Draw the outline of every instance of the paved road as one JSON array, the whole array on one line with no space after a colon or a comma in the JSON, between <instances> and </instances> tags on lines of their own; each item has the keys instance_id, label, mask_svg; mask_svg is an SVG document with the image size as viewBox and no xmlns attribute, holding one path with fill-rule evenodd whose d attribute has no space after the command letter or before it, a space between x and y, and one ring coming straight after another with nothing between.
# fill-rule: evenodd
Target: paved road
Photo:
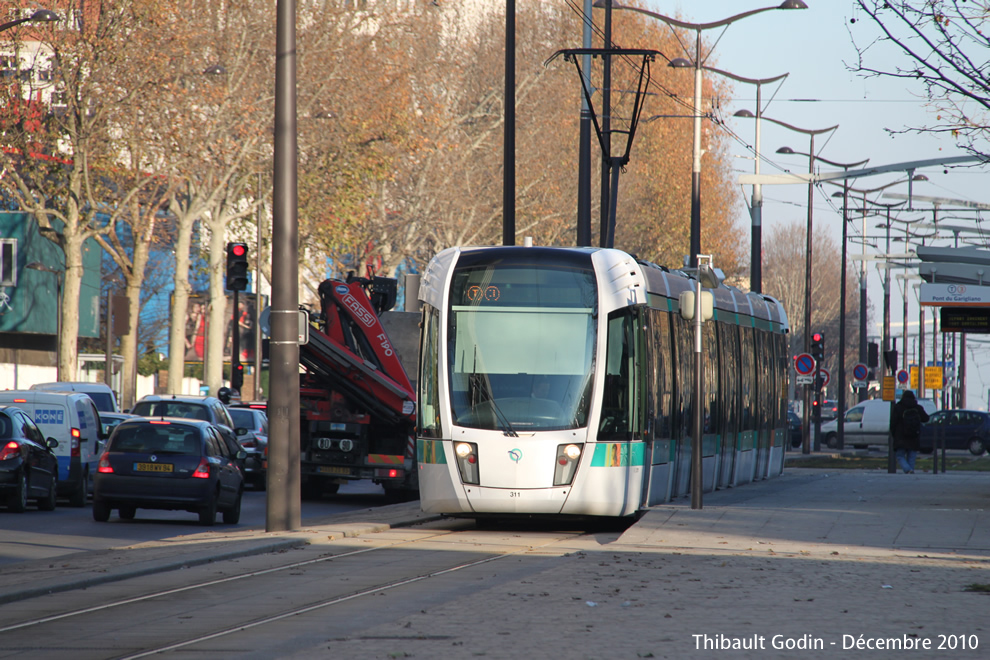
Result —
<instances>
[{"instance_id":1,"label":"paved road","mask_svg":"<svg viewBox=\"0 0 990 660\"><path fill-rule=\"evenodd\" d=\"M108 523L97 523L93 520L91 504L82 508L67 507L61 502L54 512L39 511L32 505L26 513L13 514L0 507L0 566L29 560L49 558L82 551L94 551L202 532L197 515L182 511L160 511L140 509L134 521L122 521L114 513ZM302 521L306 522L345 512L385 505L383 489L367 480L343 486L337 495L317 501L307 500L302 502ZM265 491L245 490L240 523L234 526L223 525L221 517L217 517L216 529L233 530L265 526L267 501Z\"/></svg>"}]
</instances>

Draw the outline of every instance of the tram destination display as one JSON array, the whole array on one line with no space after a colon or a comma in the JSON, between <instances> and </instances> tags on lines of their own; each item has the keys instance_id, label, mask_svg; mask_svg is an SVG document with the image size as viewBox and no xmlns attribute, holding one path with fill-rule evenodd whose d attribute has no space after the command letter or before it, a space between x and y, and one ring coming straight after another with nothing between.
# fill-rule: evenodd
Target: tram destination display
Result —
<instances>
[{"instance_id":1,"label":"tram destination display","mask_svg":"<svg viewBox=\"0 0 990 660\"><path fill-rule=\"evenodd\" d=\"M942 332L990 333L990 308L942 307L940 311L940 328Z\"/></svg>"}]
</instances>

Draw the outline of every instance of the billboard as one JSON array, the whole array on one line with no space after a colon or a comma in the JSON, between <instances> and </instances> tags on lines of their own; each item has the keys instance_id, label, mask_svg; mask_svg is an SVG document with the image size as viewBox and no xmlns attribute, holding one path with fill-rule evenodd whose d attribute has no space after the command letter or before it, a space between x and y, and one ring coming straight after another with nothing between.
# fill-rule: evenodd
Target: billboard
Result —
<instances>
[{"instance_id":1,"label":"billboard","mask_svg":"<svg viewBox=\"0 0 990 660\"><path fill-rule=\"evenodd\" d=\"M205 353L208 321L207 311L210 298L207 292L190 294L186 318L186 341L185 362L203 362ZM237 329L239 335L240 362L253 362L256 353L255 338L257 294L241 292L238 296L238 310ZM229 293L226 297L224 340L224 361L230 361L232 352L233 306L233 295ZM266 298L261 296L261 305L266 305Z\"/></svg>"}]
</instances>

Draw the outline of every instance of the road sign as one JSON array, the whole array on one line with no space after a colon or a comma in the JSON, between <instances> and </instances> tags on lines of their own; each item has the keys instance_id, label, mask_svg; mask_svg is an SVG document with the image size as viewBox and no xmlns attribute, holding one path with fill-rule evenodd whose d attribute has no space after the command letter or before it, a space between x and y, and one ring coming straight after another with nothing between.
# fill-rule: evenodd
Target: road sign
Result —
<instances>
[{"instance_id":1,"label":"road sign","mask_svg":"<svg viewBox=\"0 0 990 660\"><path fill-rule=\"evenodd\" d=\"M810 375L798 375L796 378L796 385L811 385L814 381L814 377Z\"/></svg>"},{"instance_id":2,"label":"road sign","mask_svg":"<svg viewBox=\"0 0 990 660\"><path fill-rule=\"evenodd\" d=\"M869 370L866 364L861 363L857 363L853 368L852 373L854 380L859 381L867 381L869 373Z\"/></svg>"},{"instance_id":3,"label":"road sign","mask_svg":"<svg viewBox=\"0 0 990 660\"><path fill-rule=\"evenodd\" d=\"M926 366L924 369L924 383L926 388L931 389L942 389L943 383L943 372L942 367L936 366Z\"/></svg>"},{"instance_id":4,"label":"road sign","mask_svg":"<svg viewBox=\"0 0 990 660\"><path fill-rule=\"evenodd\" d=\"M904 369L897 370L896 379L898 386L903 387L908 383L910 379L910 375L908 371Z\"/></svg>"},{"instance_id":5,"label":"road sign","mask_svg":"<svg viewBox=\"0 0 990 660\"><path fill-rule=\"evenodd\" d=\"M809 354L803 353L795 356L795 369L800 376L808 376L812 375L815 369L815 359Z\"/></svg>"},{"instance_id":6,"label":"road sign","mask_svg":"<svg viewBox=\"0 0 990 660\"><path fill-rule=\"evenodd\" d=\"M822 367L819 371L822 382L822 387L827 387L830 382L830 372L826 368Z\"/></svg>"},{"instance_id":7,"label":"road sign","mask_svg":"<svg viewBox=\"0 0 990 660\"><path fill-rule=\"evenodd\" d=\"M882 376L882 400L891 402L895 401L896 388L895 385L895 378L891 376Z\"/></svg>"}]
</instances>

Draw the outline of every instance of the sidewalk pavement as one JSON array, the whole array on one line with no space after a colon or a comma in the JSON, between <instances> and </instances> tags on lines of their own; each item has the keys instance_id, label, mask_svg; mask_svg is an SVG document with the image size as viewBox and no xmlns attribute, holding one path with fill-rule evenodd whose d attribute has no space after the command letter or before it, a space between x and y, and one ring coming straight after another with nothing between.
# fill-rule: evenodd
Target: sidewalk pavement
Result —
<instances>
[{"instance_id":1,"label":"sidewalk pavement","mask_svg":"<svg viewBox=\"0 0 990 660\"><path fill-rule=\"evenodd\" d=\"M704 495L702 509L692 509L688 497L650 510L616 540L586 544L515 584L500 582L457 601L364 631L361 653L367 652L370 637L411 639L409 654L425 658L442 651L445 657L470 657L485 648L489 658L520 652L504 630L553 627L555 657L629 657L690 657L737 650L736 657L794 657L796 650L823 657L910 647L914 657L978 657L990 644L989 600L972 585L990 589L990 474L959 472L938 475L790 468L777 478ZM42 593L292 547L329 536L357 535L431 519L414 502L337 516L297 532L269 534L260 529L202 533L125 548L13 565L0 572L0 604ZM452 649L448 640L463 635L470 630L473 651ZM479 626L477 617L497 613L497 625ZM342 639L339 657L352 657ZM960 648L975 641L982 650Z\"/></svg>"},{"instance_id":2,"label":"sidewalk pavement","mask_svg":"<svg viewBox=\"0 0 990 660\"><path fill-rule=\"evenodd\" d=\"M529 576L504 581L493 572L489 587L443 605L368 629L332 644L334 658L521 658L784 658L887 657L938 658L984 658L990 645L990 624L986 615L990 585L990 474L957 472L935 475L791 468L778 478L704 495L702 509L691 509L689 499L654 508L616 540L596 544L585 539L568 555L541 563Z\"/></svg>"}]
</instances>

